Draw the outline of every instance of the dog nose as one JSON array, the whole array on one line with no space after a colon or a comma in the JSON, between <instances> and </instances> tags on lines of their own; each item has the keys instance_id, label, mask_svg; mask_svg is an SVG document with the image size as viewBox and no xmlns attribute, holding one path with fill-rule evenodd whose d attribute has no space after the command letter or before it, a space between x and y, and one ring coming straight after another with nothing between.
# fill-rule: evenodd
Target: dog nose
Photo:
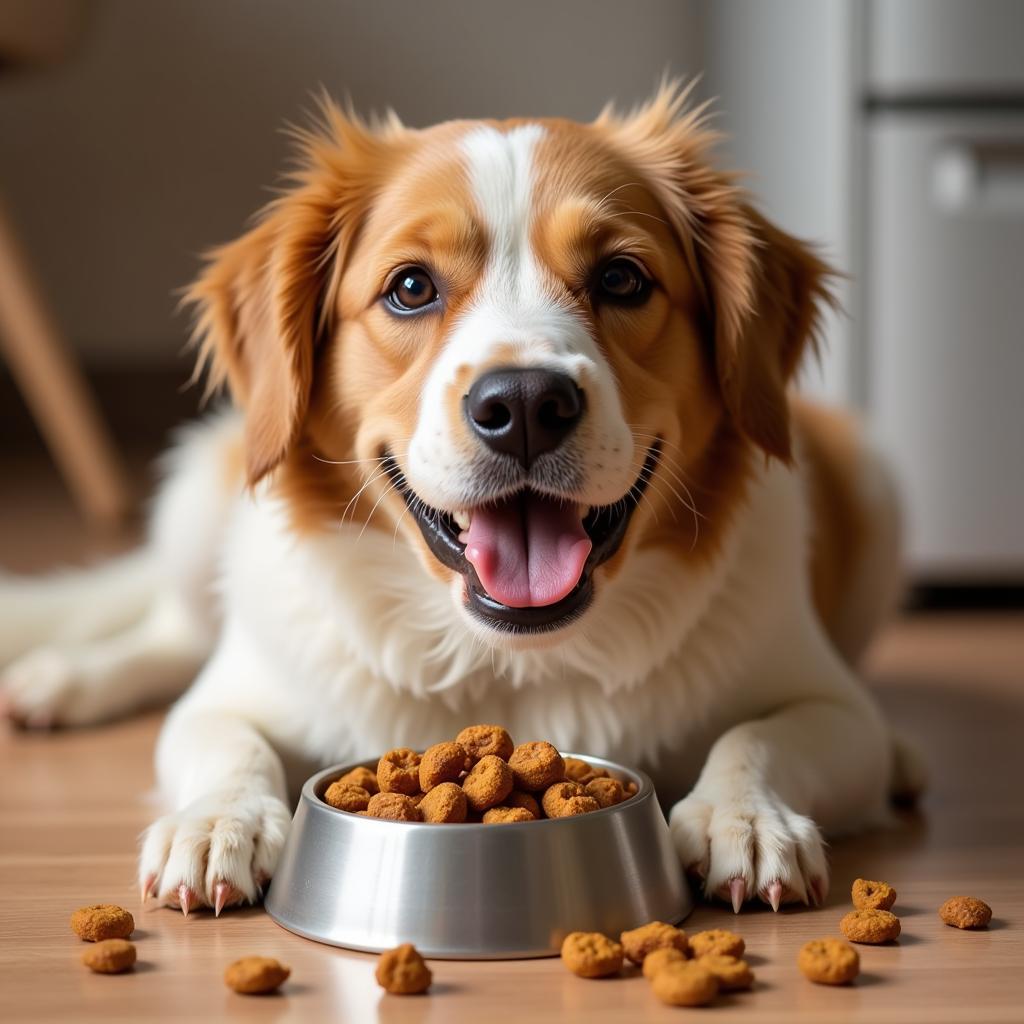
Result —
<instances>
[{"instance_id":1,"label":"dog nose","mask_svg":"<svg viewBox=\"0 0 1024 1024\"><path fill-rule=\"evenodd\" d=\"M527 469L539 455L557 448L578 424L583 412L583 393L568 375L549 370L525 368L503 368L485 373L474 382L465 399L465 411L471 429L492 451L512 455Z\"/></svg>"}]
</instances>

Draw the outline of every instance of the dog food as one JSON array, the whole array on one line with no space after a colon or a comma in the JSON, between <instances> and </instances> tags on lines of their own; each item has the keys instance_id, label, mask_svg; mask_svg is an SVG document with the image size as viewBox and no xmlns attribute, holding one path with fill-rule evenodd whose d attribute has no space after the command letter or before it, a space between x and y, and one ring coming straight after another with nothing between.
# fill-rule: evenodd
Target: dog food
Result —
<instances>
[{"instance_id":1,"label":"dog food","mask_svg":"<svg viewBox=\"0 0 1024 1024\"><path fill-rule=\"evenodd\" d=\"M744 960L733 956L721 954L708 954L699 958L697 963L712 973L718 981L720 991L737 991L750 989L753 985L754 975L748 963Z\"/></svg>"},{"instance_id":2,"label":"dog food","mask_svg":"<svg viewBox=\"0 0 1024 1024\"><path fill-rule=\"evenodd\" d=\"M111 939L128 939L136 927L131 913L117 905L102 904L82 907L73 912L70 919L71 928L79 938L89 942L99 942Z\"/></svg>"},{"instance_id":3,"label":"dog food","mask_svg":"<svg viewBox=\"0 0 1024 1024\"><path fill-rule=\"evenodd\" d=\"M454 782L444 782L435 786L423 796L417 805L423 821L434 823L465 823L468 808L466 795L461 786Z\"/></svg>"},{"instance_id":4,"label":"dog food","mask_svg":"<svg viewBox=\"0 0 1024 1024\"><path fill-rule=\"evenodd\" d=\"M224 979L227 986L237 993L251 995L269 994L279 988L290 976L290 968L282 964L277 959L260 956L248 956L235 961L225 970Z\"/></svg>"},{"instance_id":5,"label":"dog food","mask_svg":"<svg viewBox=\"0 0 1024 1024\"><path fill-rule=\"evenodd\" d=\"M858 975L860 963L857 951L847 943L833 938L808 941L800 950L798 956L798 968L812 982L829 985L842 985L851 983Z\"/></svg>"},{"instance_id":6,"label":"dog food","mask_svg":"<svg viewBox=\"0 0 1024 1024\"><path fill-rule=\"evenodd\" d=\"M465 748L459 742L444 742L432 746L425 751L419 764L419 789L426 794L434 787L446 782L458 782L462 775L471 768L472 762Z\"/></svg>"},{"instance_id":7,"label":"dog food","mask_svg":"<svg viewBox=\"0 0 1024 1024\"><path fill-rule=\"evenodd\" d=\"M389 993L397 995L412 995L426 992L432 981L432 974L421 955L412 944L407 943L381 954L376 968L375 975L378 984Z\"/></svg>"},{"instance_id":8,"label":"dog food","mask_svg":"<svg viewBox=\"0 0 1024 1024\"><path fill-rule=\"evenodd\" d=\"M136 962L136 948L134 944L121 938L109 938L95 941L95 944L85 950L82 956L82 963L95 973L108 974L118 974L130 970Z\"/></svg>"},{"instance_id":9,"label":"dog food","mask_svg":"<svg viewBox=\"0 0 1024 1024\"><path fill-rule=\"evenodd\" d=\"M624 951L629 960L638 965L644 964L646 957L655 950L669 948L675 949L685 957L689 954L689 945L686 934L683 930L659 921L653 921L641 927L623 932L619 937Z\"/></svg>"},{"instance_id":10,"label":"dog food","mask_svg":"<svg viewBox=\"0 0 1024 1024\"><path fill-rule=\"evenodd\" d=\"M366 810L372 796L376 795L376 792L372 794L361 786L351 783L345 783L340 780L330 785L324 795L324 800L333 807L354 813Z\"/></svg>"},{"instance_id":11,"label":"dog food","mask_svg":"<svg viewBox=\"0 0 1024 1024\"><path fill-rule=\"evenodd\" d=\"M947 925L961 929L979 929L987 927L991 920L992 914L991 907L983 901L974 897L958 896L947 900L940 908L938 912L942 921Z\"/></svg>"},{"instance_id":12,"label":"dog food","mask_svg":"<svg viewBox=\"0 0 1024 1024\"><path fill-rule=\"evenodd\" d=\"M391 792L381 792L370 798L366 811L367 816L400 821L422 821L423 817L417 804L407 795Z\"/></svg>"},{"instance_id":13,"label":"dog food","mask_svg":"<svg viewBox=\"0 0 1024 1024\"><path fill-rule=\"evenodd\" d=\"M660 969L670 963L687 960L687 956L677 948L669 946L656 948L644 957L642 967L642 974L649 982Z\"/></svg>"},{"instance_id":14,"label":"dog food","mask_svg":"<svg viewBox=\"0 0 1024 1024\"><path fill-rule=\"evenodd\" d=\"M722 929L712 929L695 933L689 937L689 944L692 955L697 958L713 954L733 956L738 958L742 956L745 950L745 943L742 937L730 931Z\"/></svg>"},{"instance_id":15,"label":"dog food","mask_svg":"<svg viewBox=\"0 0 1024 1024\"><path fill-rule=\"evenodd\" d=\"M365 766L352 769L330 784L323 795L324 801L339 810L363 816L415 822L500 824L577 815L611 807L637 794L637 784L613 778L606 769L593 766L581 758L563 758L551 743L539 741L516 745L502 726L481 724L464 728L453 741L436 743L421 754L409 748L394 748L380 758L375 772Z\"/></svg>"},{"instance_id":16,"label":"dog food","mask_svg":"<svg viewBox=\"0 0 1024 1024\"><path fill-rule=\"evenodd\" d=\"M496 725L474 725L463 729L456 738L456 742L465 749L474 764L485 756L492 755L508 761L514 750L513 740L505 729Z\"/></svg>"},{"instance_id":17,"label":"dog food","mask_svg":"<svg viewBox=\"0 0 1024 1024\"><path fill-rule=\"evenodd\" d=\"M899 918L887 910L866 909L851 911L840 920L840 929L845 937L852 942L864 944L882 944L893 941L900 935L901 929Z\"/></svg>"},{"instance_id":18,"label":"dog food","mask_svg":"<svg viewBox=\"0 0 1024 1024\"><path fill-rule=\"evenodd\" d=\"M711 1002L718 993L719 983L714 974L701 965L700 961L682 960L675 960L666 964L656 972L650 982L652 990L658 999L669 1005L678 1006L703 1006Z\"/></svg>"},{"instance_id":19,"label":"dog food","mask_svg":"<svg viewBox=\"0 0 1024 1024\"><path fill-rule=\"evenodd\" d=\"M421 758L418 753L408 748L396 748L384 754L378 763L377 772L377 782L381 793L397 793L409 796L420 792L419 769Z\"/></svg>"},{"instance_id":20,"label":"dog food","mask_svg":"<svg viewBox=\"0 0 1024 1024\"><path fill-rule=\"evenodd\" d=\"M874 881L857 878L854 882L851 891L852 905L859 910L871 909L889 911L896 901L897 893L891 886L882 881Z\"/></svg>"},{"instance_id":21,"label":"dog food","mask_svg":"<svg viewBox=\"0 0 1024 1024\"><path fill-rule=\"evenodd\" d=\"M561 949L561 957L568 970L582 978L601 978L616 974L621 970L623 962L623 948L621 944L598 932L571 932L564 940Z\"/></svg>"}]
</instances>

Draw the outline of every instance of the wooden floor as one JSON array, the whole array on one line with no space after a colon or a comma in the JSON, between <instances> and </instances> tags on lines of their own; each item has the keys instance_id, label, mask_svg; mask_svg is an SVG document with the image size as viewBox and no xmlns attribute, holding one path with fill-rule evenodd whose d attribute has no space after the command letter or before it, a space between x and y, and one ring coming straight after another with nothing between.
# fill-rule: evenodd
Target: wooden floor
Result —
<instances>
[{"instance_id":1,"label":"wooden floor","mask_svg":"<svg viewBox=\"0 0 1024 1024\"><path fill-rule=\"evenodd\" d=\"M214 918L209 914L141 910L134 882L135 839L152 814L145 797L152 782L151 757L159 714L95 730L45 736L0 732L0 1021L147 1021L198 1020L474 1022L572 1020L602 1021L673 1020L687 1012L661 1007L636 974L609 981L583 981L567 974L556 959L491 964L434 962L435 988L425 999L382 996L373 981L374 957L320 946L282 931L258 908ZM831 853L833 889L825 909L743 912L738 918L721 906L697 906L686 928L728 927L743 933L757 977L755 991L720 999L709 1018L771 1022L1021 1022L1024 1010L1024 614L944 614L908 617L886 632L872 653L866 675L892 718L925 747L934 781L921 809L890 830L834 844ZM903 933L898 946L861 949L863 975L851 988L829 989L808 984L795 969L796 950L809 938L836 934L853 877L888 879L898 890ZM52 495L52 481L19 476L21 503L0 509L0 564L28 570L93 548ZM92 976L78 962L82 947L67 928L70 911L83 903L118 902L136 914L139 963L132 975ZM232 994L222 984L223 967L245 953L273 955L292 966L293 977L279 996L260 999ZM934 911L945 898L958 894L980 895L994 907L995 921L984 933L961 932L942 926ZM46 509L32 502L47 495Z\"/></svg>"}]
</instances>

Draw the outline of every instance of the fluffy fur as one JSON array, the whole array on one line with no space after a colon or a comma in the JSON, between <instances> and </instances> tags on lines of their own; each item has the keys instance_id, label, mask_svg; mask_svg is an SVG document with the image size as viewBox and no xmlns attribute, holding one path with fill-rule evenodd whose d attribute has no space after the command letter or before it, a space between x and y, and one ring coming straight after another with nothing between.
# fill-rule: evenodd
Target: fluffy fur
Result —
<instances>
[{"instance_id":1,"label":"fluffy fur","mask_svg":"<svg viewBox=\"0 0 1024 1024\"><path fill-rule=\"evenodd\" d=\"M404 128L393 118L371 127L327 105L323 130L301 135L302 169L249 233L215 253L189 296L199 309L198 338L214 384L227 383L237 406L190 429L169 461L146 552L91 575L0 585L0 655L8 713L29 726L90 724L187 690L168 715L156 756L167 811L145 834L139 865L143 892L185 908L253 900L273 870L290 821L289 793L316 766L439 741L472 721L504 722L518 740L540 738L649 768L665 801L682 863L713 894L770 901L822 899L828 874L820 828L835 834L883 821L895 767L889 730L850 668L894 592L895 508L883 469L859 438L816 409L792 406L785 389L812 337L828 271L815 254L756 215L735 182L709 165L712 134L671 87L628 117L606 111L592 126L553 121ZM433 558L380 459L389 450L418 499L449 512L472 507L496 461L467 432L460 399L479 372L510 363L568 372L591 399L583 423L532 484L583 506L611 504L628 494L653 443L662 456L618 553L597 570L594 601L579 620L542 637L510 636L478 622L464 609L462 577ZM588 298L593 267L622 251L640 259L658 284L643 307L603 308ZM441 312L396 318L379 299L396 267L426 265L444 286Z\"/></svg>"}]
</instances>

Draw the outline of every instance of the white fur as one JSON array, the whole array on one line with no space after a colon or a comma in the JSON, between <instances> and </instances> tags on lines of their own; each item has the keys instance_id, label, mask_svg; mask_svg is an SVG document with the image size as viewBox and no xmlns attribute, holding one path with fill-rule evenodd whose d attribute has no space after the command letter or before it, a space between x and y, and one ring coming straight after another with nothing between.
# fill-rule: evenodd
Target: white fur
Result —
<instances>
[{"instance_id":1,"label":"white fur","mask_svg":"<svg viewBox=\"0 0 1024 1024\"><path fill-rule=\"evenodd\" d=\"M524 125L505 132L486 126L471 130L461 144L478 212L487 228L490 248L485 274L470 306L460 318L423 386L419 419L403 469L412 488L429 505L451 511L472 506L480 501L472 489L474 466L487 454L459 416L453 423L446 395L460 369L492 365L497 346L515 346L514 365L551 369L566 374L588 394L587 414L568 442L568 449L583 468L584 485L572 497L585 506L600 506L618 500L636 479L644 457L634 460L633 438L624 417L611 367L580 317L563 298L531 248L533 157L545 131L538 125Z\"/></svg>"}]
</instances>

